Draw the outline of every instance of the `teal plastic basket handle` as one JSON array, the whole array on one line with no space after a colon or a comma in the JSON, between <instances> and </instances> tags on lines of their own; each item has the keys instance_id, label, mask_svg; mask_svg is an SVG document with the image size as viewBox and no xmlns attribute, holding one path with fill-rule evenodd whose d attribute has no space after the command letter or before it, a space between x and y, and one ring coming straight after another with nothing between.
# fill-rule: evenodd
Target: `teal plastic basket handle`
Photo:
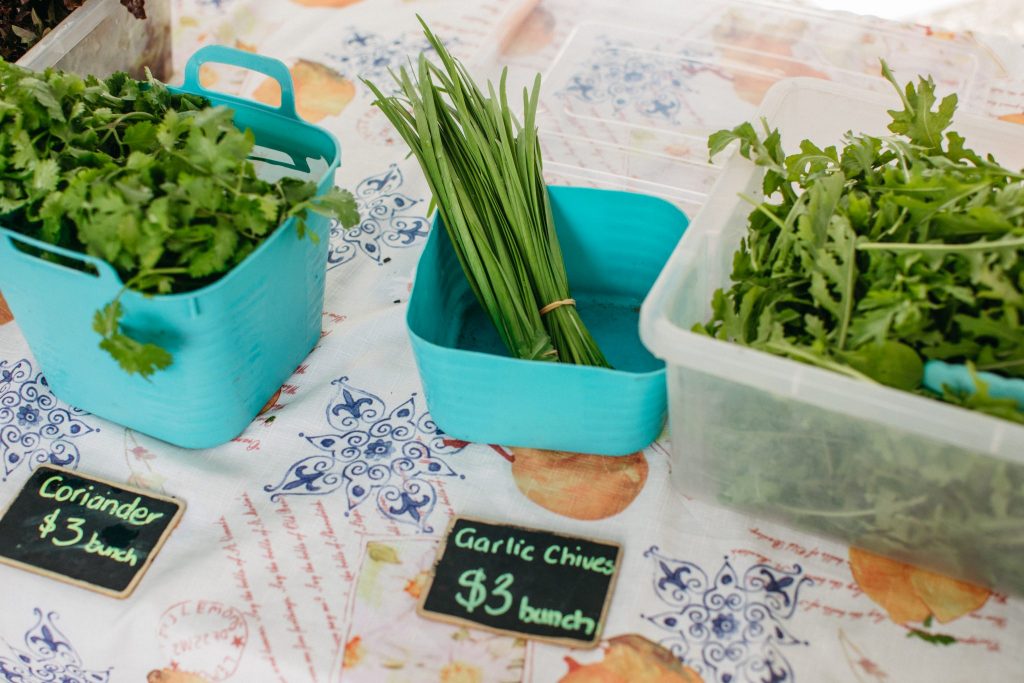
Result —
<instances>
[{"instance_id":1,"label":"teal plastic basket handle","mask_svg":"<svg viewBox=\"0 0 1024 683\"><path fill-rule=\"evenodd\" d=\"M61 269L69 267L55 262L49 261L18 247L16 243L70 260L80 262L92 268L96 272L90 273L84 267L82 271L96 278L97 288L106 291L111 299L123 288L123 282L113 266L103 260L75 251L70 250L16 233L8 229L0 228L0 256L13 259L19 259L34 264L42 264L48 267Z\"/></svg>"},{"instance_id":2,"label":"teal plastic basket handle","mask_svg":"<svg viewBox=\"0 0 1024 683\"><path fill-rule=\"evenodd\" d=\"M294 87L290 72L284 63L276 59L221 45L209 45L201 48L194 53L186 65L183 89L202 94L215 94L220 99L242 101L248 105L266 109L296 120L302 120L298 115L295 104ZM243 98L207 89L200 83L200 67L208 63L216 63L239 67L263 74L277 81L281 91L281 102L279 107L275 107Z\"/></svg>"}]
</instances>

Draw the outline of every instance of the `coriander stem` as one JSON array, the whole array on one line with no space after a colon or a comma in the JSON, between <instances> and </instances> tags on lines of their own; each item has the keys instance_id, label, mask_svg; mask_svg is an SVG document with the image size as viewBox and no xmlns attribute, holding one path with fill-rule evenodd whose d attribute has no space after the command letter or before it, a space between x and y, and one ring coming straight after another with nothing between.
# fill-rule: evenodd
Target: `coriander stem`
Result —
<instances>
[{"instance_id":1,"label":"coriander stem","mask_svg":"<svg viewBox=\"0 0 1024 683\"><path fill-rule=\"evenodd\" d=\"M210 179L216 182L216 184L232 193L236 195L239 194L237 191L220 178L204 169L198 166L185 156L173 150L168 150L169 154L182 161L192 169L205 175L209 174Z\"/></svg>"},{"instance_id":2,"label":"coriander stem","mask_svg":"<svg viewBox=\"0 0 1024 683\"><path fill-rule=\"evenodd\" d=\"M163 268L155 268L139 272L124 283L122 288L113 301L118 301L125 290L134 289L134 285L139 281L144 278L155 275L164 275L187 274L189 269L182 267L167 267Z\"/></svg>"},{"instance_id":3,"label":"coriander stem","mask_svg":"<svg viewBox=\"0 0 1024 683\"><path fill-rule=\"evenodd\" d=\"M98 141L100 145L104 144L109 138L111 134L117 135L117 126L125 119L135 116L141 116L145 118L153 118L152 114L145 112L130 112L117 117L106 123L103 127L108 131L102 140Z\"/></svg>"}]
</instances>

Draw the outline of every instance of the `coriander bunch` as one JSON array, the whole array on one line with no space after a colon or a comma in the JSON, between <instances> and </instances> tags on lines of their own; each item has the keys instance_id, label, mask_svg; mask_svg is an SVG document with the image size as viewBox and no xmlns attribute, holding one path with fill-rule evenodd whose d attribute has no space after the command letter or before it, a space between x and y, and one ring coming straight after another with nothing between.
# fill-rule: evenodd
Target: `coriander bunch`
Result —
<instances>
[{"instance_id":1,"label":"coriander bunch","mask_svg":"<svg viewBox=\"0 0 1024 683\"><path fill-rule=\"evenodd\" d=\"M152 294L187 292L207 285L234 268L281 224L295 217L299 236L304 235L307 210L338 218L347 227L359 221L354 200L350 193L335 189L319 198L313 183L287 177L272 184L259 178L248 158L254 143L252 133L235 128L229 108L211 106L203 97L172 94L158 81L139 82L119 73L103 81L50 70L37 74L0 61L0 224L30 237L108 261L118 271L126 289ZM94 317L94 328L101 336L101 344L126 371L147 376L173 362L166 349L134 340L120 331L120 294Z\"/></svg>"}]
</instances>

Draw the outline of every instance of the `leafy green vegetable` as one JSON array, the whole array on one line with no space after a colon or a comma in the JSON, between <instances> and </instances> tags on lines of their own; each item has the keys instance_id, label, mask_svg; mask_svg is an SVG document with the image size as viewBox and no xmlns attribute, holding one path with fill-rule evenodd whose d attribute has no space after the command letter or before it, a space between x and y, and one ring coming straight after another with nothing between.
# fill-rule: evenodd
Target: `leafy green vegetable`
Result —
<instances>
[{"instance_id":1,"label":"leafy green vegetable","mask_svg":"<svg viewBox=\"0 0 1024 683\"><path fill-rule=\"evenodd\" d=\"M434 65L421 52L414 75L403 66L394 77L404 97L387 97L374 83L366 82L377 98L375 103L404 138L421 165L457 255L477 299L495 325L502 340L515 357L609 367L570 299L568 283L542 174L541 157L535 120L540 84L539 75L531 92L523 91L524 118L521 124L510 112L503 73L497 90L489 83L486 96L421 19L427 38L441 60L440 66Z\"/></svg>"},{"instance_id":2,"label":"leafy green vegetable","mask_svg":"<svg viewBox=\"0 0 1024 683\"><path fill-rule=\"evenodd\" d=\"M737 140L740 153L764 168L764 202L745 198L756 207L749 217L749 231L734 258L733 287L714 294L712 319L694 330L864 379L931 396L921 385L924 361L933 359L965 364L1015 377L1024 375L1024 176L966 148L963 136L948 130L957 104L953 94L936 103L934 83L926 77L901 89L883 61L882 72L899 93L904 109L890 111L892 137L846 134L841 148L824 148L804 139L797 154L785 155L778 132L763 122L763 138L750 122L713 134L708 141L712 156ZM1024 413L1007 401L988 397L980 385L972 397L938 397L1024 424Z\"/></svg>"},{"instance_id":3,"label":"leafy green vegetable","mask_svg":"<svg viewBox=\"0 0 1024 683\"><path fill-rule=\"evenodd\" d=\"M922 362L935 358L1019 377L1024 373L1024 333L1021 329L1024 231L1024 176L966 149L964 139L948 129L954 100L947 98L936 112L932 83L925 80L902 91L904 110L895 112L894 136L847 135L840 146L822 148L806 140L788 157L778 145L777 131L758 132L750 123L712 136L708 148L718 151L738 139L741 152L765 168L766 201L754 201L747 234L734 256L731 289L714 292L711 320L698 331L855 377L921 393ZM1016 592L1024 592L1020 558L1024 548L1024 468L1014 462L851 415L703 373L687 373L687 395L700 397L700 405L687 409L688 491L713 492L718 502L743 509L754 517L773 519L953 575ZM1010 420L1022 419L1015 401L991 397L979 379L971 396L947 392L943 399ZM932 642L942 643L946 636L922 632Z\"/></svg>"},{"instance_id":4,"label":"leafy green vegetable","mask_svg":"<svg viewBox=\"0 0 1024 683\"><path fill-rule=\"evenodd\" d=\"M118 323L122 316L122 309L119 301L115 301L96 312L92 328L103 337L99 346L112 355L126 372L139 374L145 377L156 371L170 366L173 358L167 351L151 343L141 343L120 332Z\"/></svg>"},{"instance_id":5,"label":"leafy green vegetable","mask_svg":"<svg viewBox=\"0 0 1024 683\"><path fill-rule=\"evenodd\" d=\"M346 228L359 221L353 195L335 188L318 198L314 183L287 177L272 184L258 178L248 157L254 146L252 133L235 128L229 108L212 106L202 97L172 94L153 78L141 83L119 73L102 82L52 70L37 74L0 61L0 224L42 241L103 259L116 269L127 289L154 294L190 291L207 285L234 268L281 224L294 217L300 238L306 231L307 210L337 217ZM131 339L118 327L123 313L119 296L95 315L94 329L102 338L101 344L127 372L146 376L171 364L171 356L163 349Z\"/></svg>"}]
</instances>

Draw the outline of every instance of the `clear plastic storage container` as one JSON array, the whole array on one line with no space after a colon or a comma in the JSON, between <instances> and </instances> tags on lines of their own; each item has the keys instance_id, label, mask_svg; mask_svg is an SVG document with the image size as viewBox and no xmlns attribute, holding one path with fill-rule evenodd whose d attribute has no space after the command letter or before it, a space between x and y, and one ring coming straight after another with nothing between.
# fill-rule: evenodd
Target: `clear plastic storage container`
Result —
<instances>
[{"instance_id":1,"label":"clear plastic storage container","mask_svg":"<svg viewBox=\"0 0 1024 683\"><path fill-rule=\"evenodd\" d=\"M690 332L692 325L708 320L713 291L729 286L733 255L746 231L750 205L736 196L742 192L758 198L763 171L738 155L733 155L641 307L641 340L667 364L673 483L683 493L819 532L865 548L975 582L1024 593L1024 426L883 386L858 381L825 370ZM895 93L881 94L816 79L795 78L777 83L766 96L760 111L781 133L785 150L793 152L804 137L822 146L838 143L845 130L886 135L887 109L899 106ZM952 127L978 152L992 152L1004 166L1024 167L1024 128L968 115L958 115Z\"/></svg>"},{"instance_id":2,"label":"clear plastic storage container","mask_svg":"<svg viewBox=\"0 0 1024 683\"><path fill-rule=\"evenodd\" d=\"M87 0L18 60L19 65L35 70L53 67L83 75L93 75L103 78L117 71L127 71L134 77L143 77L145 67L149 67L156 78L166 80L170 77L172 66L171 0L146 0L145 7L147 19L138 20L117 0Z\"/></svg>"}]
</instances>

